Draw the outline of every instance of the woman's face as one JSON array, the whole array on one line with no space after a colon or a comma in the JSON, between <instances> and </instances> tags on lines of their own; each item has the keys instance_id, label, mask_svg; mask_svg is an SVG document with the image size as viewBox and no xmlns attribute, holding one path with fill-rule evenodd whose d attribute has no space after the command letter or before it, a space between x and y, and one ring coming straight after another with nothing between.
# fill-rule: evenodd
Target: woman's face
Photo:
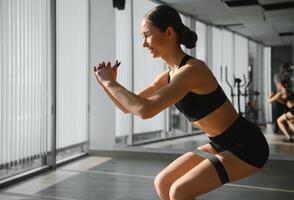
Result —
<instances>
[{"instance_id":1,"label":"woman's face","mask_svg":"<svg viewBox=\"0 0 294 200\"><path fill-rule=\"evenodd\" d=\"M162 57L165 53L167 49L167 43L166 32L162 32L148 20L144 18L142 21L141 26L141 32L143 40L142 43L143 47L147 48L155 59L157 57Z\"/></svg>"}]
</instances>

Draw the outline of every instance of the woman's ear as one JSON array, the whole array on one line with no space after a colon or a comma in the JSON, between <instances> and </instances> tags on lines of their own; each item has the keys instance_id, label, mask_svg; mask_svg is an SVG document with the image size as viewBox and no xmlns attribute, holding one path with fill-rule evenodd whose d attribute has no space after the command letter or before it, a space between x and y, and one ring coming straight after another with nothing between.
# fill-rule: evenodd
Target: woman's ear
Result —
<instances>
[{"instance_id":1,"label":"woman's ear","mask_svg":"<svg viewBox=\"0 0 294 200\"><path fill-rule=\"evenodd\" d=\"M169 26L166 30L167 35L168 39L171 39L175 37L176 35L176 33L173 28Z\"/></svg>"}]
</instances>

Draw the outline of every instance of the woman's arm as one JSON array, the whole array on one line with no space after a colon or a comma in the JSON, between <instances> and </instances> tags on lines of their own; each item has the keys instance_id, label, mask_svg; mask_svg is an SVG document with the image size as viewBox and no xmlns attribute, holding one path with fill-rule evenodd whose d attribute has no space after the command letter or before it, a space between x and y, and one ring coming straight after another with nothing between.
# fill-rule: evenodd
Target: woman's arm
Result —
<instances>
[{"instance_id":1,"label":"woman's arm","mask_svg":"<svg viewBox=\"0 0 294 200\"><path fill-rule=\"evenodd\" d=\"M275 94L271 94L268 99L269 103L271 103L275 101L277 101L281 103L284 103L282 99L281 98L282 93L280 92L279 92Z\"/></svg>"},{"instance_id":2,"label":"woman's arm","mask_svg":"<svg viewBox=\"0 0 294 200\"><path fill-rule=\"evenodd\" d=\"M101 66L100 64L98 68L94 67L93 71L95 75L95 77L97 81L101 86L105 92L111 100L122 112L126 113L130 113L121 103L114 98L104 86L100 83L98 78L96 74L96 72L99 70L97 69ZM117 73L117 69L116 65L112 68L114 77L115 81L116 79Z\"/></svg>"},{"instance_id":3,"label":"woman's arm","mask_svg":"<svg viewBox=\"0 0 294 200\"><path fill-rule=\"evenodd\" d=\"M120 102L116 100L116 97L115 99L107 89L107 88L103 86L102 85L103 89L108 96L111 100L122 112L126 114L126 113L130 113L130 111L123 106Z\"/></svg>"},{"instance_id":4,"label":"woman's arm","mask_svg":"<svg viewBox=\"0 0 294 200\"><path fill-rule=\"evenodd\" d=\"M149 97L155 92L159 89L168 84L169 75L169 71L171 70L167 70L157 75L157 76L149 86L138 93L136 94L142 97L147 98Z\"/></svg>"},{"instance_id":5,"label":"woman's arm","mask_svg":"<svg viewBox=\"0 0 294 200\"><path fill-rule=\"evenodd\" d=\"M155 92L149 97L145 98L135 94L126 89L112 78L109 67L106 66L99 70L97 74L99 81L117 101L119 101L122 105L124 107L132 113L139 117L144 119L152 117L171 105L175 103L181 99L193 86L193 81L186 81L195 79L195 73L191 73L191 70L183 70L175 75L172 81L168 84L162 87Z\"/></svg>"},{"instance_id":6,"label":"woman's arm","mask_svg":"<svg viewBox=\"0 0 294 200\"><path fill-rule=\"evenodd\" d=\"M146 98L150 96L159 89L168 83L168 75L169 70L166 70L158 75L148 87L141 91L137 94L138 96ZM128 110L117 100L112 95L107 89L104 85L101 85L103 89L108 96L111 100L122 112L126 113L130 113L130 111ZM115 74L115 79L116 81L117 67L113 67ZM99 81L96 75L95 76L95 77L98 83L99 83ZM95 68L94 70L94 75L95 73Z\"/></svg>"},{"instance_id":7,"label":"woman's arm","mask_svg":"<svg viewBox=\"0 0 294 200\"><path fill-rule=\"evenodd\" d=\"M161 88L157 91L147 98L142 97L131 92L125 88L115 81L110 81L105 83L104 85L114 98L120 101L121 104L132 113L137 116L143 119L147 119L154 116L166 108L180 100L189 90L189 88L183 86L185 85L180 85L180 81L173 80L170 84L166 86Z\"/></svg>"}]
</instances>

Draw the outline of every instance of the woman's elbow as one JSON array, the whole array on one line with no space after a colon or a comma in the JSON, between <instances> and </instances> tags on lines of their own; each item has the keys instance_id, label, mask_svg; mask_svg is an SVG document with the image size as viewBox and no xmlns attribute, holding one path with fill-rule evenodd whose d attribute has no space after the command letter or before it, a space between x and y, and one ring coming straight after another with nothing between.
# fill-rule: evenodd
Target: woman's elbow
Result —
<instances>
[{"instance_id":1,"label":"woman's elbow","mask_svg":"<svg viewBox=\"0 0 294 200\"><path fill-rule=\"evenodd\" d=\"M144 111L143 113L139 113L138 116L140 118L144 120L149 119L153 117L153 115L150 115L150 114L146 112L146 114Z\"/></svg>"},{"instance_id":2,"label":"woman's elbow","mask_svg":"<svg viewBox=\"0 0 294 200\"><path fill-rule=\"evenodd\" d=\"M141 109L140 110L138 113L138 117L141 117L139 118L146 120L144 119L149 119L155 116L157 114L151 110L153 109L151 109L146 106L147 107L144 107Z\"/></svg>"},{"instance_id":3,"label":"woman's elbow","mask_svg":"<svg viewBox=\"0 0 294 200\"><path fill-rule=\"evenodd\" d=\"M130 111L126 109L122 109L121 111L125 114L127 114L132 113Z\"/></svg>"}]
</instances>

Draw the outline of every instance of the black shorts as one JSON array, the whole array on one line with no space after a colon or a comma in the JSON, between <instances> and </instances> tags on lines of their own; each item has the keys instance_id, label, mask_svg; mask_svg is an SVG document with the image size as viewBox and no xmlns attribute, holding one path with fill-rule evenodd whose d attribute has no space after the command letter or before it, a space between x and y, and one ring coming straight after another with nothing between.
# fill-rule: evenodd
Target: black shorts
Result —
<instances>
[{"instance_id":1,"label":"black shorts","mask_svg":"<svg viewBox=\"0 0 294 200\"><path fill-rule=\"evenodd\" d=\"M245 162L258 168L262 168L268 159L269 153L269 148L266 139L263 134L257 126L251 122L247 120L240 115L237 119L226 131L219 135L214 137L208 137L211 141L210 144L219 152L227 150L229 151Z\"/></svg>"}]
</instances>

